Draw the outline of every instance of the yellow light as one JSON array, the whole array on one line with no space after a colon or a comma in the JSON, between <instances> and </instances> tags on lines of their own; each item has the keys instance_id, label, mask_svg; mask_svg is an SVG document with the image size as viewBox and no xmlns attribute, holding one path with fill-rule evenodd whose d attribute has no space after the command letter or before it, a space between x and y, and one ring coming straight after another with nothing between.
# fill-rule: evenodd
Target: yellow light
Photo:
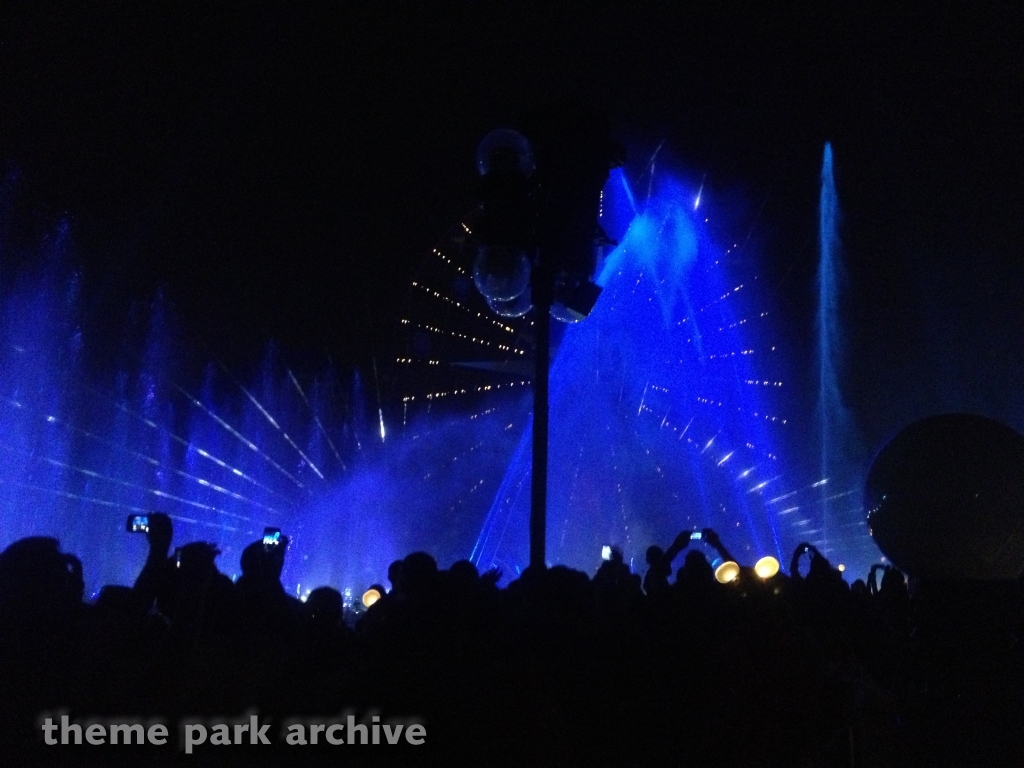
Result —
<instances>
[{"instance_id":1,"label":"yellow light","mask_svg":"<svg viewBox=\"0 0 1024 768\"><path fill-rule=\"evenodd\" d=\"M771 556L766 556L757 561L754 567L756 574L763 579L768 579L778 573L780 566L778 560Z\"/></svg>"},{"instance_id":2,"label":"yellow light","mask_svg":"<svg viewBox=\"0 0 1024 768\"><path fill-rule=\"evenodd\" d=\"M725 561L718 566L715 571L715 577L718 582L723 584L728 583L736 579L739 575L740 569L737 563L733 561Z\"/></svg>"},{"instance_id":3,"label":"yellow light","mask_svg":"<svg viewBox=\"0 0 1024 768\"><path fill-rule=\"evenodd\" d=\"M370 588L362 595L362 603L367 609L377 602L382 597L378 589Z\"/></svg>"},{"instance_id":4,"label":"yellow light","mask_svg":"<svg viewBox=\"0 0 1024 768\"><path fill-rule=\"evenodd\" d=\"M839 564L837 567L840 572L844 572L846 568L844 564Z\"/></svg>"}]
</instances>

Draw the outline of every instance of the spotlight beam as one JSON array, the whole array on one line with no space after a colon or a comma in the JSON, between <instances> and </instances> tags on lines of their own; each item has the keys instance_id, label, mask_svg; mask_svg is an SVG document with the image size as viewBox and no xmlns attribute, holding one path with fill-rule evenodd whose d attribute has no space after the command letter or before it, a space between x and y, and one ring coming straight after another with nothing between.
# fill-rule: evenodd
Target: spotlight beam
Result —
<instances>
[{"instance_id":1,"label":"spotlight beam","mask_svg":"<svg viewBox=\"0 0 1024 768\"><path fill-rule=\"evenodd\" d=\"M340 465L344 471L348 471L346 466L340 455L340 454L323 425L318 415L313 408L305 393L294 374L290 369L286 369L289 377L292 383L312 416L317 427L324 437Z\"/></svg>"},{"instance_id":2,"label":"spotlight beam","mask_svg":"<svg viewBox=\"0 0 1024 768\"><path fill-rule=\"evenodd\" d=\"M512 488L513 476L507 472L495 495L495 500L486 518L469 559L476 565L480 566L489 542L495 532L502 497L506 499L505 509L510 509L514 497L517 501L523 490L522 478L520 478L514 489ZM530 436L525 433L520 440L512 459L512 465L522 461L530 444ZM492 560L497 554L511 515L506 513L504 526L493 548Z\"/></svg>"},{"instance_id":3,"label":"spotlight beam","mask_svg":"<svg viewBox=\"0 0 1024 768\"><path fill-rule=\"evenodd\" d=\"M761 482L752 487L747 493L753 493L759 491L765 487L770 483L782 477L781 474Z\"/></svg>"},{"instance_id":4,"label":"spotlight beam","mask_svg":"<svg viewBox=\"0 0 1024 768\"><path fill-rule=\"evenodd\" d=\"M78 433L94 441L111 449L134 457L145 462L158 469L169 471L179 476L240 501L248 503L275 514L282 514L281 511L256 501L218 485L204 478L195 476L180 469L163 464L158 460L145 454L126 448L80 427L69 424L49 414L45 418L48 423L58 425L67 430ZM9 399L5 401L18 407L23 407L15 401Z\"/></svg>"},{"instance_id":5,"label":"spotlight beam","mask_svg":"<svg viewBox=\"0 0 1024 768\"><path fill-rule=\"evenodd\" d=\"M175 388L195 406L212 418L221 426L240 441L244 445L254 452L300 488L306 489L305 485L280 465L260 450L258 446L246 438L233 427L181 387L175 384Z\"/></svg>"},{"instance_id":6,"label":"spotlight beam","mask_svg":"<svg viewBox=\"0 0 1024 768\"><path fill-rule=\"evenodd\" d=\"M134 490L140 490L155 496L231 517L249 521L250 518L209 505L194 501L159 490L135 484L88 469L47 457L41 456L0 443L0 448L58 467L76 472L92 478L103 480Z\"/></svg>"},{"instance_id":7,"label":"spotlight beam","mask_svg":"<svg viewBox=\"0 0 1024 768\"><path fill-rule=\"evenodd\" d=\"M684 437L695 419L696 418L692 416L690 420L680 434L679 439L680 441Z\"/></svg>"},{"instance_id":8,"label":"spotlight beam","mask_svg":"<svg viewBox=\"0 0 1024 768\"><path fill-rule=\"evenodd\" d=\"M325 477L315 464L299 447L287 433L281 427L273 417L263 406L254 395L245 388L222 362L218 361L219 364L224 371L273 427L281 434L284 439L299 455L321 480L325 480Z\"/></svg>"},{"instance_id":9,"label":"spotlight beam","mask_svg":"<svg viewBox=\"0 0 1024 768\"><path fill-rule=\"evenodd\" d=\"M276 491L262 484L242 471L205 450L194 445L189 441L152 421L134 412L120 403L94 390L89 389L92 393L112 403L114 407L160 433L165 435L188 450L194 451L203 458L208 460L266 492L292 505L292 500Z\"/></svg>"},{"instance_id":10,"label":"spotlight beam","mask_svg":"<svg viewBox=\"0 0 1024 768\"><path fill-rule=\"evenodd\" d=\"M122 509L132 512L143 514L152 513L151 509L144 508L119 503L97 498L20 482L0 479L0 485L10 485L16 487L55 495L78 501L82 501L112 508ZM236 532L241 529L172 514L168 514L169 518L181 522L190 523L232 532Z\"/></svg>"}]
</instances>

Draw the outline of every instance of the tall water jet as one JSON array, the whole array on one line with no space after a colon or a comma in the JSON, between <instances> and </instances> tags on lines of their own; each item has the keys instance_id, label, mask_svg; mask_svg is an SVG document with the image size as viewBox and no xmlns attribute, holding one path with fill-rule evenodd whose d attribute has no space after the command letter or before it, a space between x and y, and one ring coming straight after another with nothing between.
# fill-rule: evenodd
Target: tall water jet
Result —
<instances>
[{"instance_id":1,"label":"tall water jet","mask_svg":"<svg viewBox=\"0 0 1024 768\"><path fill-rule=\"evenodd\" d=\"M816 411L820 457L821 484L822 524L822 539L827 545L834 534L835 517L829 506L838 477L847 473L851 458L852 423L850 415L843 402L840 385L843 355L843 342L840 323L840 299L845 280L838 229L840 214L833 172L833 156L831 144L826 142L824 149L819 204L819 236L818 303L816 316L818 391Z\"/></svg>"}]
</instances>

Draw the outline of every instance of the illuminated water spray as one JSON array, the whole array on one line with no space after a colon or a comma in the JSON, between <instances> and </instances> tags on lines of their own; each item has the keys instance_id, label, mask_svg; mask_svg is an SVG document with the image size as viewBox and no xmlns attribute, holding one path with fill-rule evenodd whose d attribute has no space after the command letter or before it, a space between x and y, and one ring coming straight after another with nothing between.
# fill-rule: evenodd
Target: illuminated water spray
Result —
<instances>
[{"instance_id":1,"label":"illuminated water spray","mask_svg":"<svg viewBox=\"0 0 1024 768\"><path fill-rule=\"evenodd\" d=\"M145 538L125 533L126 516L161 511L174 520L174 545L206 540L222 551L216 564L225 574L237 574L241 552L269 526L280 527L290 542L282 580L290 592L326 584L358 594L371 584L384 581L389 563L413 550L428 550L446 565L468 554L491 479L499 476L514 448L519 396L529 383L517 373L513 381L485 379L456 387L434 386L426 374L440 370L437 358L426 359L414 377L427 389L408 396L401 430L392 428L392 411L377 385L355 371L293 369L272 344L259 367L239 372L218 361L203 365L176 336L171 309L162 296L130 316L117 333L99 333L110 324L89 314L80 298L82 277L69 264L63 228L17 270L2 261L5 278L0 284L0 550L22 536L49 535L82 559L89 594L106 584L132 584L146 556ZM426 332L472 346L522 358L510 328L469 311L442 292L417 290L427 301L449 308L482 325L458 330L432 315ZM428 419L406 408L487 396L472 408L461 404L444 418L437 407Z\"/></svg>"},{"instance_id":2,"label":"illuminated water spray","mask_svg":"<svg viewBox=\"0 0 1024 768\"><path fill-rule=\"evenodd\" d=\"M763 554L779 555L783 548L780 521L767 498L777 495L781 468L774 448L787 421L779 408L783 382L775 375L773 335L758 295L759 281L734 260L737 244L720 242L705 216L695 216L696 187L663 174L650 181L641 208L622 174L612 174L603 202L604 224L610 215L626 222L620 245L605 259L598 280L605 290L587 321L566 328L551 370L551 410L548 550L550 562L592 571L604 546L615 545L639 568L648 544L669 541L682 529L716 527L751 563ZM525 563L530 471L526 434L502 481L473 550L472 558L482 569L495 566L511 576Z\"/></svg>"},{"instance_id":3,"label":"illuminated water spray","mask_svg":"<svg viewBox=\"0 0 1024 768\"><path fill-rule=\"evenodd\" d=\"M529 362L535 345L530 318L495 318L471 287L469 229L463 221L429 256L413 281L400 325L405 341L383 382L396 382L393 393L370 390L358 372L295 372L274 352L259 373L236 374L222 365L208 365L204 377L187 362L158 302L118 340L110 363L86 367L97 339L78 299L80 277L62 266L60 237L23 274L9 271L0 286L0 549L23 535L52 535L83 559L89 586L131 582L145 556L144 540L123 533L126 514L160 509L175 518L176 542L209 540L223 551L218 565L232 574L242 549L269 525L283 528L291 541L284 577L286 586L330 584L356 593L384 579L389 562L416 549L430 551L444 567L462 556L512 577L526 561L526 519L529 509ZM648 194L636 196L622 171L614 172L602 196L601 224L623 243L601 261L602 297L588 321L566 329L551 376L553 414L548 540L551 560L591 571L605 545L619 545L638 568L648 543L668 543L680 529L714 526L746 563L768 553L784 559L798 540L825 545L819 510L828 505L829 540L844 553L869 538L847 477L831 480L848 459L852 430L840 397L838 216L830 150L826 146L821 193L821 259L818 332L821 475L794 477L779 459L793 405L774 322L752 254L716 226L716 202L700 183L685 184L664 174L643 180Z\"/></svg>"},{"instance_id":4,"label":"illuminated water spray","mask_svg":"<svg viewBox=\"0 0 1024 768\"><path fill-rule=\"evenodd\" d=\"M846 469L850 461L849 444L852 434L850 415L843 403L840 386L840 374L843 349L840 325L840 296L844 278L838 229L840 215L833 173L833 159L831 143L826 143L824 149L819 206L819 244L818 303L816 319L818 379L818 392L816 414L819 433L822 506L822 538L827 544L835 532L831 529L835 521L829 506L829 494L833 492L827 481Z\"/></svg>"}]
</instances>

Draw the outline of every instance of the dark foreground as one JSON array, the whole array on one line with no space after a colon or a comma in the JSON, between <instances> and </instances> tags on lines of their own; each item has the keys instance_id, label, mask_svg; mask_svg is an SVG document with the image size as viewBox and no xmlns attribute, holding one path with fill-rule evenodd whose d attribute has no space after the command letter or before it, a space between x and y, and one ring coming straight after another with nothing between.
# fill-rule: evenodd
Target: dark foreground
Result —
<instances>
[{"instance_id":1,"label":"dark foreground","mask_svg":"<svg viewBox=\"0 0 1024 768\"><path fill-rule=\"evenodd\" d=\"M392 589L349 627L337 591L319 589L303 604L287 596L278 581L283 555L268 554L260 543L247 548L237 584L216 571L213 548L193 543L169 555L169 527L165 543L151 533L152 552L134 588L105 588L95 604L83 604L80 566L51 539L23 539L0 555L0 765L298 765L807 766L1020 765L1024 760L1024 659L1021 643L1021 598L1017 583L925 583L908 592L902 573L884 568L880 585L847 584L822 556L809 551L803 567L764 580L745 568L733 583L719 584L704 554L690 551L673 578L671 564L682 538L666 553L653 549L645 582L614 559L592 576L560 567L525 574L504 589L463 561L442 572L420 552L391 567ZM166 744L110 745L109 725L133 723L167 728ZM63 715L103 745L74 744L76 729L66 730L67 744L45 745L45 717L59 727ZM49 735L59 743L65 731L56 726Z\"/></svg>"}]
</instances>

